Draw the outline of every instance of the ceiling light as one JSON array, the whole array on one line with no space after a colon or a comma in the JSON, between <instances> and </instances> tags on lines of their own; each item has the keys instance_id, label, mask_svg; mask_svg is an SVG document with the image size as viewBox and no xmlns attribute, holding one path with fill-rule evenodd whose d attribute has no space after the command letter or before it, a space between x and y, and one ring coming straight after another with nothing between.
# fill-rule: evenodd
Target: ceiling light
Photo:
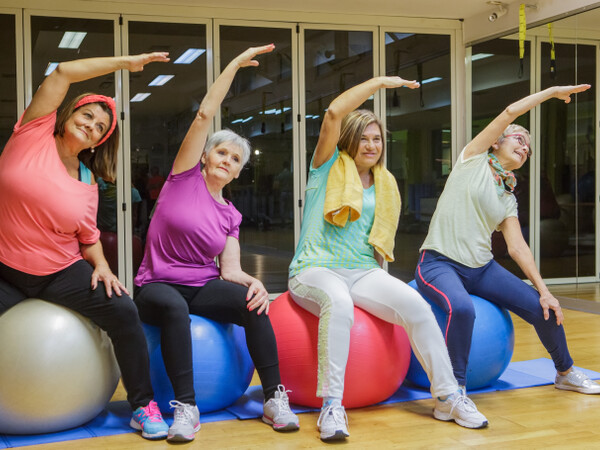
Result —
<instances>
[{"instance_id":1,"label":"ceiling light","mask_svg":"<svg viewBox=\"0 0 600 450\"><path fill-rule=\"evenodd\" d=\"M442 78L440 77L432 77L427 79L426 79L422 81L421 82L422 85L425 84L442 80Z\"/></svg>"},{"instance_id":2,"label":"ceiling light","mask_svg":"<svg viewBox=\"0 0 600 450\"><path fill-rule=\"evenodd\" d=\"M204 49L190 48L184 52L181 56L174 61L174 64L190 64L207 50Z\"/></svg>"},{"instance_id":3,"label":"ceiling light","mask_svg":"<svg viewBox=\"0 0 600 450\"><path fill-rule=\"evenodd\" d=\"M175 76L173 75L158 75L157 77L148 84L148 86L161 86L165 84L169 81Z\"/></svg>"},{"instance_id":4,"label":"ceiling light","mask_svg":"<svg viewBox=\"0 0 600 450\"><path fill-rule=\"evenodd\" d=\"M49 62L45 72L44 75L44 76L48 76L49 75L55 70L59 63L57 62Z\"/></svg>"},{"instance_id":5,"label":"ceiling light","mask_svg":"<svg viewBox=\"0 0 600 450\"><path fill-rule=\"evenodd\" d=\"M87 32L76 32L68 31L64 33L64 34L58 46L60 48L73 49L77 49L87 34Z\"/></svg>"},{"instance_id":6,"label":"ceiling light","mask_svg":"<svg viewBox=\"0 0 600 450\"><path fill-rule=\"evenodd\" d=\"M486 53L477 53L471 57L471 61L475 61L487 58L494 56L494 54Z\"/></svg>"},{"instance_id":7,"label":"ceiling light","mask_svg":"<svg viewBox=\"0 0 600 450\"><path fill-rule=\"evenodd\" d=\"M140 102L145 100L145 99L151 95L151 93L138 93L129 101L134 102Z\"/></svg>"}]
</instances>

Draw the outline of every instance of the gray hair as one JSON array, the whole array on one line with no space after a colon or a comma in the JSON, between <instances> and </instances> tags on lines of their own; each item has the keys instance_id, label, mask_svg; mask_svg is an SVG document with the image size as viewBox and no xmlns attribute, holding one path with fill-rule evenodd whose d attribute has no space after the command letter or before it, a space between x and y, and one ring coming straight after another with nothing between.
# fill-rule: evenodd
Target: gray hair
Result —
<instances>
[{"instance_id":1,"label":"gray hair","mask_svg":"<svg viewBox=\"0 0 600 450\"><path fill-rule=\"evenodd\" d=\"M251 152L251 146L248 140L229 129L223 129L218 131L208 138L202 154L207 155L214 148L226 142L229 142L241 149L243 153L242 158L242 167L248 162Z\"/></svg>"}]
</instances>

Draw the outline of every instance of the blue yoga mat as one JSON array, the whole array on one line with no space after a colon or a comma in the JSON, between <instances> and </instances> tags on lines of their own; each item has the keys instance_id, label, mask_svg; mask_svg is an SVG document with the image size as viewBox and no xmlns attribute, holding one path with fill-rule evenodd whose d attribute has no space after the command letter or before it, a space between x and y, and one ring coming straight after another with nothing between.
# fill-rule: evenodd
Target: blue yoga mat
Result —
<instances>
[{"instance_id":1,"label":"blue yoga mat","mask_svg":"<svg viewBox=\"0 0 600 450\"><path fill-rule=\"evenodd\" d=\"M11 435L0 435L0 449L42 444L135 432L129 426L131 415L131 409L126 401L110 402L104 411L93 420L82 426L74 429L56 433L23 436ZM547 385L554 382L555 371L552 360L545 358L511 363L498 381L491 386L469 392L469 395L473 394ZM238 419L255 419L262 416L262 391L260 386L250 386L243 396L233 405L221 411L201 414L201 423ZM420 388L403 385L395 394L380 404L385 404L426 399L431 397L429 392ZM300 406L292 405L292 410L297 413L301 413L319 410ZM600 373L580 368L580 370L593 379L600 379ZM169 424L173 419L166 415L165 419Z\"/></svg>"}]
</instances>

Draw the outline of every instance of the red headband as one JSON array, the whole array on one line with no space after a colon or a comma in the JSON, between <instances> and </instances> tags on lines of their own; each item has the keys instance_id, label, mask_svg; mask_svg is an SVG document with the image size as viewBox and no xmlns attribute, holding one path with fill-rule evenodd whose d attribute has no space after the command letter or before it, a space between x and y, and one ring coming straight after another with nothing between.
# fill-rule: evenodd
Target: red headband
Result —
<instances>
[{"instance_id":1,"label":"red headband","mask_svg":"<svg viewBox=\"0 0 600 450\"><path fill-rule=\"evenodd\" d=\"M88 95L79 100L76 104L74 110L84 105L92 103L105 103L110 109L112 113L112 119L111 124L109 129L104 136L95 146L98 146L105 142L108 138L113 132L116 126L117 121L116 108L115 102L112 98L102 95Z\"/></svg>"}]
</instances>

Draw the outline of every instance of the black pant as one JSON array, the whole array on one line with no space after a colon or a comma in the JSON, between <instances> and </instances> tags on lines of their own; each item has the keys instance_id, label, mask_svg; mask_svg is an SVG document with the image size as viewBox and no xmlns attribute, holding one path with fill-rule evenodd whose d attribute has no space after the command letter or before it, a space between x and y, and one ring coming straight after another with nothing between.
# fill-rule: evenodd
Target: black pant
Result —
<instances>
[{"instance_id":1,"label":"black pant","mask_svg":"<svg viewBox=\"0 0 600 450\"><path fill-rule=\"evenodd\" d=\"M134 410L140 406L145 406L154 398L149 373L149 360L146 341L136 307L130 297L124 294L120 298L114 294L112 298L107 297L103 282L93 291L90 286L93 269L88 262L81 260L52 275L38 276L18 271L0 263L0 314L27 298L39 298L68 308L88 318L106 332L112 341L115 353L121 372L123 382L128 395L128 400Z\"/></svg>"},{"instance_id":2,"label":"black pant","mask_svg":"<svg viewBox=\"0 0 600 450\"><path fill-rule=\"evenodd\" d=\"M247 288L241 285L219 279L215 279L200 287L195 287L162 283L150 283L136 288L134 297L142 322L161 327L161 348L166 370L173 387L175 399L183 403L195 404L195 395L193 381L192 349L189 313L217 321L236 324L244 327L248 349L261 381L265 399L271 398L280 383L279 364L275 336L268 316L263 313L259 315L255 311L248 311L246 298Z\"/></svg>"}]
</instances>

